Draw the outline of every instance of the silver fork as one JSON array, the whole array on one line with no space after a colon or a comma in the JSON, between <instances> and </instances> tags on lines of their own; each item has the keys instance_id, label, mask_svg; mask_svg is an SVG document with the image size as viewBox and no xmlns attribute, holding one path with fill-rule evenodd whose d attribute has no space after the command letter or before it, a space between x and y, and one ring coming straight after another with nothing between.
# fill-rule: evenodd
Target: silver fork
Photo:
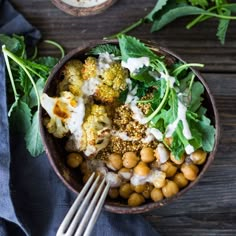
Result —
<instances>
[{"instance_id":1,"label":"silver fork","mask_svg":"<svg viewBox=\"0 0 236 236\"><path fill-rule=\"evenodd\" d=\"M106 197L110 186L108 182L107 184L105 178L100 175L95 178L95 173L93 173L85 185L68 212L61 224L57 232L56 236L81 236L79 235L89 236L95 224L101 210ZM103 178L102 182L98 185L99 178Z\"/></svg>"}]
</instances>

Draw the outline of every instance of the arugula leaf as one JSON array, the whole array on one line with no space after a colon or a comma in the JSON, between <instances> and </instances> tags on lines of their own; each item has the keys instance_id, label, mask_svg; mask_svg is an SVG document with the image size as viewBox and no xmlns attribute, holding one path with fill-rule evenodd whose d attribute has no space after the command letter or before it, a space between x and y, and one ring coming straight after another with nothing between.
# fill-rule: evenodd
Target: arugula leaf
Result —
<instances>
[{"instance_id":1,"label":"arugula leaf","mask_svg":"<svg viewBox=\"0 0 236 236\"><path fill-rule=\"evenodd\" d=\"M0 35L0 40L8 45L2 45L2 49L12 89L8 95L13 92L15 100L10 107L8 115L10 116L10 121L14 130L19 130L26 135L25 136L26 146L32 156L36 156L43 152L43 148L39 132L38 109L40 105L40 101L39 96L43 89L46 80L53 66L58 62L58 58L48 57L43 57L35 59L27 59L26 51L26 47L23 36L14 35L11 37L4 35ZM53 41L48 41L52 44L55 45L59 48L63 56L64 51L62 47ZM32 115L33 115L33 119L31 120Z\"/></svg>"},{"instance_id":2,"label":"arugula leaf","mask_svg":"<svg viewBox=\"0 0 236 236\"><path fill-rule=\"evenodd\" d=\"M2 45L6 45L6 48L10 51L19 56L21 56L25 48L24 43L24 41L22 37L16 37L16 35L15 35L12 37L2 34L0 34L0 43L1 41Z\"/></svg>"},{"instance_id":3,"label":"arugula leaf","mask_svg":"<svg viewBox=\"0 0 236 236\"><path fill-rule=\"evenodd\" d=\"M49 71L50 70L58 63L59 59L54 57L48 56L44 57L40 57L35 60L35 63L48 67L47 70L48 70L49 67Z\"/></svg>"},{"instance_id":4,"label":"arugula leaf","mask_svg":"<svg viewBox=\"0 0 236 236\"><path fill-rule=\"evenodd\" d=\"M32 108L36 106L37 106L37 97L34 89L32 87L31 90L29 94L29 107ZM43 78L39 78L36 83L37 91L38 89L38 94L41 96L42 93L45 85L45 82Z\"/></svg>"},{"instance_id":5,"label":"arugula leaf","mask_svg":"<svg viewBox=\"0 0 236 236\"><path fill-rule=\"evenodd\" d=\"M216 35L220 41L222 45L225 43L225 39L228 28L230 21L229 19L219 19L219 24L217 29L217 33ZM227 9L224 10L224 15L229 16L231 15L231 11Z\"/></svg>"},{"instance_id":6,"label":"arugula leaf","mask_svg":"<svg viewBox=\"0 0 236 236\"><path fill-rule=\"evenodd\" d=\"M200 96L202 96L204 92L204 88L202 84L198 81L197 81L195 82L194 82L192 87L191 94L191 101L189 105L189 110L193 111L191 112L196 112L199 108L200 107L203 100L204 99Z\"/></svg>"},{"instance_id":7,"label":"arugula leaf","mask_svg":"<svg viewBox=\"0 0 236 236\"><path fill-rule=\"evenodd\" d=\"M198 5L202 7L202 8L206 8L209 4L207 0L189 0L189 2L193 5Z\"/></svg>"},{"instance_id":8,"label":"arugula leaf","mask_svg":"<svg viewBox=\"0 0 236 236\"><path fill-rule=\"evenodd\" d=\"M150 21L153 21L154 15L158 13L157 12L161 10L163 7L164 6L166 5L168 0L158 0L155 6L151 11L145 18L146 19Z\"/></svg>"},{"instance_id":9,"label":"arugula leaf","mask_svg":"<svg viewBox=\"0 0 236 236\"><path fill-rule=\"evenodd\" d=\"M197 7L191 6L181 6L170 10L156 19L154 21L151 30L151 32L157 31L161 29L168 24L178 18L185 16L194 15L198 15L206 12L202 9Z\"/></svg>"},{"instance_id":10,"label":"arugula leaf","mask_svg":"<svg viewBox=\"0 0 236 236\"><path fill-rule=\"evenodd\" d=\"M161 29L165 26L173 21L178 18L191 15L198 15L191 22L187 24L186 28L189 29L195 25L202 22L212 18L220 19L217 36L220 40L223 45L227 29L226 25L226 21L236 20L236 16L232 16L227 14L227 10L231 11L232 13L236 13L236 3L230 3L226 0L212 0L212 5L206 0L157 0L156 4L153 8L149 13L121 31L106 38L107 39L111 39L119 37L121 34L125 34L138 27L145 23L152 23L151 32L157 31Z\"/></svg>"},{"instance_id":11,"label":"arugula leaf","mask_svg":"<svg viewBox=\"0 0 236 236\"><path fill-rule=\"evenodd\" d=\"M31 124L31 110L28 105L24 102L20 100L14 108L12 112L11 117L10 123L12 128L17 132L23 132L25 135L26 130L27 130L30 128Z\"/></svg>"},{"instance_id":12,"label":"arugula leaf","mask_svg":"<svg viewBox=\"0 0 236 236\"><path fill-rule=\"evenodd\" d=\"M121 54L121 53L119 49L116 45L108 44L103 44L98 46L97 46L90 50L89 55L98 55L102 53L107 53L112 54L117 57L122 55Z\"/></svg>"},{"instance_id":13,"label":"arugula leaf","mask_svg":"<svg viewBox=\"0 0 236 236\"><path fill-rule=\"evenodd\" d=\"M34 115L32 120L32 124L31 125L26 133L25 137L26 145L27 149L33 157L36 157L44 151L44 150L40 134L39 127L39 115L37 110Z\"/></svg>"},{"instance_id":14,"label":"arugula leaf","mask_svg":"<svg viewBox=\"0 0 236 236\"><path fill-rule=\"evenodd\" d=\"M124 35L120 35L118 38L121 52L122 59L123 61L127 61L128 58L133 58L146 57L150 57L148 58L153 59L157 58L157 55L153 52L147 47L146 47L144 43L143 43L139 40L133 37Z\"/></svg>"},{"instance_id":15,"label":"arugula leaf","mask_svg":"<svg viewBox=\"0 0 236 236\"><path fill-rule=\"evenodd\" d=\"M202 116L202 117L199 123L198 124L199 129L202 135L203 140L202 141L202 147L204 151L208 152L212 151L214 146L215 140L215 128L211 125L210 124L210 118L209 120L206 116Z\"/></svg>"}]
</instances>

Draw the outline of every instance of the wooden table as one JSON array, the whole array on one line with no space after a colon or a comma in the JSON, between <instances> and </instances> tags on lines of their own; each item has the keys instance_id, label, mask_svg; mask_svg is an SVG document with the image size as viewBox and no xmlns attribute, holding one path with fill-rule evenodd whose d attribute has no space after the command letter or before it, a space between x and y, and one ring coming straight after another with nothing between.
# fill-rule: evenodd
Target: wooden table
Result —
<instances>
[{"instance_id":1,"label":"wooden table","mask_svg":"<svg viewBox=\"0 0 236 236\"><path fill-rule=\"evenodd\" d=\"M227 38L225 46L221 46L215 36L217 26L217 22L212 20L190 30L186 30L184 26L189 19L180 19L159 32L150 34L150 25L146 25L134 30L131 34L143 39L154 40L160 45L168 47L183 57L186 61L204 63L205 67L202 71L203 75L208 83L212 92L215 97L221 121L221 136L219 148L214 162L199 184L187 193L180 199L167 206L161 208L144 215L158 231L163 235L194 235L198 236L211 235L236 235L236 121L236 21L230 24ZM88 40L101 39L105 36L115 33L146 14L155 4L156 0L119 0L115 5L105 12L96 16L80 18L73 17L62 12L52 5L51 1L40 0L22 1L12 0L15 7L34 25L41 30L44 39L52 39L57 41L63 45L67 51L76 47L82 44ZM54 55L58 52L49 46L41 45L41 52L45 55Z\"/></svg>"}]
</instances>

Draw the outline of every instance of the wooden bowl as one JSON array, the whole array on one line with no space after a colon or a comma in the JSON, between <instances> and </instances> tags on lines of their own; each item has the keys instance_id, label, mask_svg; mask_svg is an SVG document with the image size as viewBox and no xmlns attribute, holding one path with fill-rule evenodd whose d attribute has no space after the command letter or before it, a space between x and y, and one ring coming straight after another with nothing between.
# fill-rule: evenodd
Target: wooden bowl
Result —
<instances>
[{"instance_id":1,"label":"wooden bowl","mask_svg":"<svg viewBox=\"0 0 236 236\"><path fill-rule=\"evenodd\" d=\"M116 201L106 200L104 207L107 210L111 212L123 214L132 213L142 213L162 206L168 204L181 196L195 185L207 170L214 158L218 144L219 136L219 122L218 115L214 99L207 84L199 73L194 69L192 69L196 76L205 88L204 100L203 105L208 109L207 114L211 120L216 129L214 150L209 154L206 162L202 168L196 180L191 183L172 198L168 198L158 202L148 202L143 205L136 207L130 207ZM50 134L47 131L43 125L43 121L44 111L41 106L40 111L40 129L45 149L51 164L56 173L66 186L77 194L82 188L82 177L78 175L78 170L77 172L67 167L65 160L66 153L64 147L65 140L55 138ZM56 88L61 70L64 64L72 58L77 58L81 60L85 60L85 53L97 45L107 43L118 44L117 40L109 40L107 41L102 40L98 41L94 41L88 42L86 46L79 47L71 51L55 66L50 75L43 91L50 96L54 96L56 92ZM152 42L147 43L157 54L165 55L167 59L167 63L172 63L176 60L184 61L174 53L167 49L159 46Z\"/></svg>"},{"instance_id":2,"label":"wooden bowl","mask_svg":"<svg viewBox=\"0 0 236 236\"><path fill-rule=\"evenodd\" d=\"M115 3L118 0L83 0L79 1L75 0L52 0L52 3L58 8L66 13L67 13L74 16L82 16L95 15L100 13L104 11Z\"/></svg>"}]
</instances>

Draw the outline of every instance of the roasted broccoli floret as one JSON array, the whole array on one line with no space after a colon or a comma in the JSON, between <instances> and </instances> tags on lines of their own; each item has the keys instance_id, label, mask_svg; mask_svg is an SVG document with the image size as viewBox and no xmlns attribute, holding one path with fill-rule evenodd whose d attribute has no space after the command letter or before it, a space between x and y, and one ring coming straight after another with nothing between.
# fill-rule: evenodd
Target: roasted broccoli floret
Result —
<instances>
[{"instance_id":1,"label":"roasted broccoli floret","mask_svg":"<svg viewBox=\"0 0 236 236\"><path fill-rule=\"evenodd\" d=\"M83 80L82 76L81 71L83 67L83 63L79 60L75 59L72 59L66 63L63 69L62 73L64 77L64 78L58 85L58 93L62 92L63 91L69 91L76 96L80 96L81 94L81 88L83 84Z\"/></svg>"}]
</instances>

